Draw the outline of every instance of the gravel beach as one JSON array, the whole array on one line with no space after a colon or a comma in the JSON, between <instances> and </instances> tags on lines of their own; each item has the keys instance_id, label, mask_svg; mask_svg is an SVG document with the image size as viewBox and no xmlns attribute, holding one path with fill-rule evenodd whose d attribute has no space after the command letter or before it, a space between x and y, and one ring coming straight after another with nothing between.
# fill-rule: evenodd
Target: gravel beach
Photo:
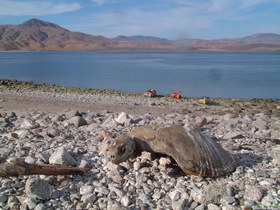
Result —
<instances>
[{"instance_id":1,"label":"gravel beach","mask_svg":"<svg viewBox=\"0 0 280 210\"><path fill-rule=\"evenodd\" d=\"M165 209L225 210L246 209L280 209L280 102L271 100L211 99L209 105L199 104L197 98L172 99L166 96L151 98L145 97L138 93L124 93L113 91L67 88L4 80L0 80L0 160L2 164L16 158L20 158L29 163L52 164L59 164L91 169L88 173L81 175L63 175L56 176L36 175L13 177L0 177L0 209L33 209L37 210L52 209ZM167 125L178 124L192 124L201 128L202 132L210 136L220 144L225 149L234 155L239 165L233 173L225 177L213 178L203 178L184 174L168 157L159 157L155 158L149 152L143 152L141 156L127 161L119 165L114 165L108 157L107 152L108 145L117 134L126 133L138 126L153 124Z\"/></svg>"}]
</instances>

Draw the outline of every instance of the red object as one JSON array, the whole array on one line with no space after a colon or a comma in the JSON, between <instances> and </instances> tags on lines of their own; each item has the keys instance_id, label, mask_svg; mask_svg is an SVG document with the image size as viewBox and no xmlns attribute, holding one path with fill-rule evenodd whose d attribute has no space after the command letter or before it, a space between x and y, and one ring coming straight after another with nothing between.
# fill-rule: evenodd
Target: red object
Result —
<instances>
[{"instance_id":1,"label":"red object","mask_svg":"<svg viewBox=\"0 0 280 210\"><path fill-rule=\"evenodd\" d=\"M147 90L145 94L147 96L152 97L156 96L157 92L153 89L149 89L151 90Z\"/></svg>"},{"instance_id":2,"label":"red object","mask_svg":"<svg viewBox=\"0 0 280 210\"><path fill-rule=\"evenodd\" d=\"M172 92L170 96L173 98L177 99L181 99L182 98L181 94L177 92L173 92L173 94Z\"/></svg>"}]
</instances>

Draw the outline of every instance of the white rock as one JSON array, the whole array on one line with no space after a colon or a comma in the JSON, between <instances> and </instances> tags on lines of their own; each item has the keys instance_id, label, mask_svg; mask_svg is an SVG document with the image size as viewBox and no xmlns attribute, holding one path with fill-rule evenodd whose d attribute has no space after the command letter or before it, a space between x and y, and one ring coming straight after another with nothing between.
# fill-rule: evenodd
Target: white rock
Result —
<instances>
[{"instance_id":1,"label":"white rock","mask_svg":"<svg viewBox=\"0 0 280 210\"><path fill-rule=\"evenodd\" d=\"M109 195L110 191L105 187L98 187L100 188L95 188L94 191L99 193L103 195Z\"/></svg>"},{"instance_id":2,"label":"white rock","mask_svg":"<svg viewBox=\"0 0 280 210\"><path fill-rule=\"evenodd\" d=\"M232 206L227 204L222 206L222 210L240 210L240 208L238 207Z\"/></svg>"},{"instance_id":3,"label":"white rock","mask_svg":"<svg viewBox=\"0 0 280 210\"><path fill-rule=\"evenodd\" d=\"M86 194L81 197L81 201L87 203L94 203L96 201L97 197L93 194Z\"/></svg>"},{"instance_id":4,"label":"white rock","mask_svg":"<svg viewBox=\"0 0 280 210\"><path fill-rule=\"evenodd\" d=\"M60 115L56 115L58 116L54 116L51 120L53 122L60 122L64 121L64 117Z\"/></svg>"},{"instance_id":5,"label":"white rock","mask_svg":"<svg viewBox=\"0 0 280 210\"><path fill-rule=\"evenodd\" d=\"M78 116L76 116L72 118L67 121L71 124L72 124L77 127L80 127L88 124L86 120L82 117Z\"/></svg>"},{"instance_id":6,"label":"white rock","mask_svg":"<svg viewBox=\"0 0 280 210\"><path fill-rule=\"evenodd\" d=\"M176 191L172 191L168 194L172 201L176 201L180 199L180 193L179 192L175 190Z\"/></svg>"},{"instance_id":7,"label":"white rock","mask_svg":"<svg viewBox=\"0 0 280 210\"><path fill-rule=\"evenodd\" d=\"M22 128L26 128L33 129L38 128L41 126L39 124L33 121L29 120L24 120L21 125Z\"/></svg>"},{"instance_id":8,"label":"white rock","mask_svg":"<svg viewBox=\"0 0 280 210\"><path fill-rule=\"evenodd\" d=\"M202 190L198 189L192 189L190 193L190 197L192 197L194 201L196 201L198 203L203 203L203 199L205 195L204 194Z\"/></svg>"},{"instance_id":9,"label":"white rock","mask_svg":"<svg viewBox=\"0 0 280 210\"><path fill-rule=\"evenodd\" d=\"M128 114L124 113L126 112L122 112L117 116L119 117L115 118L115 121L119 124L124 125L124 124L129 118Z\"/></svg>"},{"instance_id":10,"label":"white rock","mask_svg":"<svg viewBox=\"0 0 280 210\"><path fill-rule=\"evenodd\" d=\"M6 205L6 207L9 207L6 209L19 209L18 199L14 196L12 195L11 194L8 198Z\"/></svg>"},{"instance_id":11,"label":"white rock","mask_svg":"<svg viewBox=\"0 0 280 210\"><path fill-rule=\"evenodd\" d=\"M106 136L103 141L99 144L99 148L98 148L101 153L106 157L107 155L107 151L109 146L113 140L110 136Z\"/></svg>"},{"instance_id":12,"label":"white rock","mask_svg":"<svg viewBox=\"0 0 280 210\"><path fill-rule=\"evenodd\" d=\"M200 127L206 124L207 124L207 119L205 117L197 116L195 119L195 124Z\"/></svg>"},{"instance_id":13,"label":"white rock","mask_svg":"<svg viewBox=\"0 0 280 210\"><path fill-rule=\"evenodd\" d=\"M271 195L267 195L264 197L263 198L261 202L263 205L270 206L276 201L276 198Z\"/></svg>"},{"instance_id":14,"label":"white rock","mask_svg":"<svg viewBox=\"0 0 280 210\"><path fill-rule=\"evenodd\" d=\"M237 116L238 115L234 114L228 113L230 114L225 114L223 117L223 119L224 121L228 121L237 117Z\"/></svg>"},{"instance_id":15,"label":"white rock","mask_svg":"<svg viewBox=\"0 0 280 210\"><path fill-rule=\"evenodd\" d=\"M220 210L222 209L218 206L214 204L211 203L207 205L208 210Z\"/></svg>"},{"instance_id":16,"label":"white rock","mask_svg":"<svg viewBox=\"0 0 280 210\"><path fill-rule=\"evenodd\" d=\"M112 129L117 127L118 125L119 124L115 121L116 120L110 117L106 119L100 126L103 128L111 128Z\"/></svg>"},{"instance_id":17,"label":"white rock","mask_svg":"<svg viewBox=\"0 0 280 210\"><path fill-rule=\"evenodd\" d=\"M81 168L90 168L90 163L86 160L82 159L79 163L78 167Z\"/></svg>"},{"instance_id":18,"label":"white rock","mask_svg":"<svg viewBox=\"0 0 280 210\"><path fill-rule=\"evenodd\" d=\"M249 207L251 207L255 205L255 202L251 200L245 200L244 202L244 206Z\"/></svg>"},{"instance_id":19,"label":"white rock","mask_svg":"<svg viewBox=\"0 0 280 210\"><path fill-rule=\"evenodd\" d=\"M116 192L114 193L120 198L122 198L124 195L124 191L120 188L113 186L109 186L109 190L112 192Z\"/></svg>"},{"instance_id":20,"label":"white rock","mask_svg":"<svg viewBox=\"0 0 280 210\"><path fill-rule=\"evenodd\" d=\"M29 156L28 155L25 159L25 162L32 164L35 162L34 158L33 158Z\"/></svg>"},{"instance_id":21,"label":"white rock","mask_svg":"<svg viewBox=\"0 0 280 210\"><path fill-rule=\"evenodd\" d=\"M33 197L29 198L30 197L18 196L17 197L17 198L23 206L25 204L27 205L29 209L33 209L35 208L37 204L37 200Z\"/></svg>"},{"instance_id":22,"label":"white rock","mask_svg":"<svg viewBox=\"0 0 280 210\"><path fill-rule=\"evenodd\" d=\"M151 161L152 159L152 154L149 152L144 151L141 153L140 160L141 158L141 162Z\"/></svg>"},{"instance_id":23,"label":"white rock","mask_svg":"<svg viewBox=\"0 0 280 210\"><path fill-rule=\"evenodd\" d=\"M159 165L158 166L159 170L164 171L168 168L166 167L171 164L171 162L170 158L161 157L159 160Z\"/></svg>"},{"instance_id":24,"label":"white rock","mask_svg":"<svg viewBox=\"0 0 280 210\"><path fill-rule=\"evenodd\" d=\"M266 188L271 187L272 183L270 183L270 182L266 180L263 180L258 183L261 185L261 186Z\"/></svg>"},{"instance_id":25,"label":"white rock","mask_svg":"<svg viewBox=\"0 0 280 210\"><path fill-rule=\"evenodd\" d=\"M145 164L146 163L137 161L133 163L133 167L135 171L137 171L145 165Z\"/></svg>"},{"instance_id":26,"label":"white rock","mask_svg":"<svg viewBox=\"0 0 280 210\"><path fill-rule=\"evenodd\" d=\"M171 162L170 158L161 157L159 160L159 164L165 166L171 164Z\"/></svg>"},{"instance_id":27,"label":"white rock","mask_svg":"<svg viewBox=\"0 0 280 210\"><path fill-rule=\"evenodd\" d=\"M121 203L125 206L127 207L128 206L131 204L131 201L129 197L127 196L125 196L121 198Z\"/></svg>"},{"instance_id":28,"label":"white rock","mask_svg":"<svg viewBox=\"0 0 280 210\"><path fill-rule=\"evenodd\" d=\"M188 209L188 204L187 199L183 198L179 200L174 202L173 200L172 203L172 209L175 210L188 210L189 208Z\"/></svg>"},{"instance_id":29,"label":"white rock","mask_svg":"<svg viewBox=\"0 0 280 210\"><path fill-rule=\"evenodd\" d=\"M76 110L71 110L67 112L66 111L65 115L67 119L69 119L77 116L81 116L81 114Z\"/></svg>"},{"instance_id":30,"label":"white rock","mask_svg":"<svg viewBox=\"0 0 280 210\"><path fill-rule=\"evenodd\" d=\"M87 186L82 186L80 189L80 194L83 195L88 194L92 194L92 193L94 189L94 187L90 185L85 185Z\"/></svg>"},{"instance_id":31,"label":"white rock","mask_svg":"<svg viewBox=\"0 0 280 210\"><path fill-rule=\"evenodd\" d=\"M204 210L205 208L204 204L202 204L198 206L194 209L197 210Z\"/></svg>"},{"instance_id":32,"label":"white rock","mask_svg":"<svg viewBox=\"0 0 280 210\"><path fill-rule=\"evenodd\" d=\"M273 158L272 163L279 166L280 164L280 145L276 145L272 148L271 153L271 154Z\"/></svg>"},{"instance_id":33,"label":"white rock","mask_svg":"<svg viewBox=\"0 0 280 210\"><path fill-rule=\"evenodd\" d=\"M19 138L26 138L28 134L30 134L29 130L19 130L14 132L17 133Z\"/></svg>"},{"instance_id":34,"label":"white rock","mask_svg":"<svg viewBox=\"0 0 280 210\"><path fill-rule=\"evenodd\" d=\"M153 195L152 196L153 199L155 200L159 200L162 196L162 195L159 191L155 191Z\"/></svg>"},{"instance_id":35,"label":"white rock","mask_svg":"<svg viewBox=\"0 0 280 210\"><path fill-rule=\"evenodd\" d=\"M260 201L262 198L264 194L264 190L261 188L257 186L247 186L245 190L244 199L249 200L256 201Z\"/></svg>"},{"instance_id":36,"label":"white rock","mask_svg":"<svg viewBox=\"0 0 280 210\"><path fill-rule=\"evenodd\" d=\"M49 159L49 163L53 164L57 164L69 166L76 166L76 161L69 153L64 147L60 147L51 155Z\"/></svg>"},{"instance_id":37,"label":"white rock","mask_svg":"<svg viewBox=\"0 0 280 210\"><path fill-rule=\"evenodd\" d=\"M153 205L150 198L147 194L143 193L140 193L138 197L143 203L151 206Z\"/></svg>"}]
</instances>

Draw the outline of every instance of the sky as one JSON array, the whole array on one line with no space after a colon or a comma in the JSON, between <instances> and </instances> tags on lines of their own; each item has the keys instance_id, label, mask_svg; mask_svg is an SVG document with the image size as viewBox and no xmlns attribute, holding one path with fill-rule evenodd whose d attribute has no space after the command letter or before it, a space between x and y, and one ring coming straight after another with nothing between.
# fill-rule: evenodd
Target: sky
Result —
<instances>
[{"instance_id":1,"label":"sky","mask_svg":"<svg viewBox=\"0 0 280 210\"><path fill-rule=\"evenodd\" d=\"M138 35L155 36L174 40L190 38L215 39L222 38L234 38L241 37L257 33L276 33L280 34L280 0L0 0L0 24L19 24L29 19L34 18L50 22L55 23L71 31L77 31L95 35L101 35L110 38L120 35L131 36Z\"/></svg>"}]
</instances>

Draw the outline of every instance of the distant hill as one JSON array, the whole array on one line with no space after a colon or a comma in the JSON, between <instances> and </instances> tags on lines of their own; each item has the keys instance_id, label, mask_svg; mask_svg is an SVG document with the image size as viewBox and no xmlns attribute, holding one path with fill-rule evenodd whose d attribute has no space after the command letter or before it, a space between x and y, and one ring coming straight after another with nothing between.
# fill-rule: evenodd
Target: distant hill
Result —
<instances>
[{"instance_id":1,"label":"distant hill","mask_svg":"<svg viewBox=\"0 0 280 210\"><path fill-rule=\"evenodd\" d=\"M280 35L276 34L256 34L242 38L232 39L203 40L199 39L192 39L173 41L162 38L147 36L120 36L110 39L103 36L93 35L77 32L72 32L58 25L40 20L36 19L32 19L18 25L0 25L0 51L25 51L70 50L280 50Z\"/></svg>"},{"instance_id":2,"label":"distant hill","mask_svg":"<svg viewBox=\"0 0 280 210\"><path fill-rule=\"evenodd\" d=\"M203 39L188 39L176 41L178 48L184 50L182 49L203 50L254 50L275 51L279 51L280 49L280 35L278 34L266 33L258 33L260 34L255 34L241 38L229 39L201 40Z\"/></svg>"},{"instance_id":3,"label":"distant hill","mask_svg":"<svg viewBox=\"0 0 280 210\"><path fill-rule=\"evenodd\" d=\"M140 43L129 40L115 39L111 39L101 36L96 36L82 33L78 32L72 32L55 24L36 19L31 19L19 25L0 25L0 50L4 51L11 50L24 50L28 51L33 50L101 50L128 49L171 49L174 47L168 43L160 43L157 41L147 40Z\"/></svg>"},{"instance_id":4,"label":"distant hill","mask_svg":"<svg viewBox=\"0 0 280 210\"><path fill-rule=\"evenodd\" d=\"M241 43L252 44L261 44L259 43L265 44L276 45L280 45L280 36L279 34L265 33L258 33L260 34L256 34L242 38L239 39Z\"/></svg>"},{"instance_id":5,"label":"distant hill","mask_svg":"<svg viewBox=\"0 0 280 210\"><path fill-rule=\"evenodd\" d=\"M122 41L126 41L141 42L155 42L165 44L172 44L172 41L164 38L161 38L149 36L132 36L128 37L126 36L120 35L116 37L115 36L114 40Z\"/></svg>"},{"instance_id":6,"label":"distant hill","mask_svg":"<svg viewBox=\"0 0 280 210\"><path fill-rule=\"evenodd\" d=\"M71 32L55 24L35 19L32 19L19 25L0 25L0 50L60 50L91 49L103 49L110 40L104 37L100 36L94 36L81 33L77 32Z\"/></svg>"}]
</instances>

